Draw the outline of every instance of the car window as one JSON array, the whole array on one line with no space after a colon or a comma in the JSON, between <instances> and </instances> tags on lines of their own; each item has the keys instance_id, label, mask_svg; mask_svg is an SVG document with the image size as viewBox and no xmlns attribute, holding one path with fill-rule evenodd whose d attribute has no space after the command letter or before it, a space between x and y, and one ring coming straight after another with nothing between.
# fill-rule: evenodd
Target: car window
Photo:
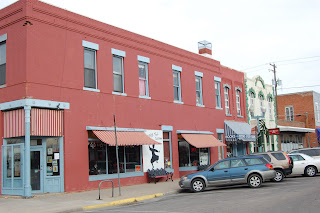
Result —
<instances>
[{"instance_id":1,"label":"car window","mask_svg":"<svg viewBox=\"0 0 320 213\"><path fill-rule=\"evenodd\" d=\"M256 165L265 164L267 163L266 160L265 160L262 158L249 158L245 159L245 160L248 165Z\"/></svg>"},{"instance_id":2,"label":"car window","mask_svg":"<svg viewBox=\"0 0 320 213\"><path fill-rule=\"evenodd\" d=\"M305 160L302 156L298 155L290 155L290 157L291 157L293 161L301 161Z\"/></svg>"},{"instance_id":3,"label":"car window","mask_svg":"<svg viewBox=\"0 0 320 213\"><path fill-rule=\"evenodd\" d=\"M270 162L271 162L271 157L267 154L261 154L262 158L263 157Z\"/></svg>"},{"instance_id":4,"label":"car window","mask_svg":"<svg viewBox=\"0 0 320 213\"><path fill-rule=\"evenodd\" d=\"M273 156L278 160L286 160L286 158L283 153L279 152L280 153L271 153L272 157Z\"/></svg>"},{"instance_id":5,"label":"car window","mask_svg":"<svg viewBox=\"0 0 320 213\"><path fill-rule=\"evenodd\" d=\"M311 156L317 156L317 154L315 150L310 150L312 149L308 150L300 150L300 154L301 153Z\"/></svg>"},{"instance_id":6,"label":"car window","mask_svg":"<svg viewBox=\"0 0 320 213\"><path fill-rule=\"evenodd\" d=\"M234 159L236 160L231 160L231 168L239 167L246 166L246 165L242 159Z\"/></svg>"},{"instance_id":7,"label":"car window","mask_svg":"<svg viewBox=\"0 0 320 213\"><path fill-rule=\"evenodd\" d=\"M214 170L224 169L229 168L230 162L231 161L223 161L219 163L214 166Z\"/></svg>"}]
</instances>

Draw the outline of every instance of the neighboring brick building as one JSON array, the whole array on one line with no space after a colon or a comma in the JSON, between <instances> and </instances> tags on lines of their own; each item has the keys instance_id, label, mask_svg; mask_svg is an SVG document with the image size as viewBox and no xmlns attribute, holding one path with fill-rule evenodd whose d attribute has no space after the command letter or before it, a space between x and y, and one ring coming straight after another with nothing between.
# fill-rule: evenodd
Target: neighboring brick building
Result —
<instances>
[{"instance_id":1,"label":"neighboring brick building","mask_svg":"<svg viewBox=\"0 0 320 213\"><path fill-rule=\"evenodd\" d=\"M245 99L244 73L222 66L219 61L180 49L76 14L35 0L21 0L0 11L0 132L2 149L1 194L14 194L29 197L34 193L67 192L97 189L100 181L106 179L117 179L117 167L119 166L122 185L139 184L148 182L147 169L164 168L174 173L174 179L195 170L200 166L212 163L226 156L226 149L223 143L225 136L225 121L231 121L238 127L247 128L247 115ZM228 128L228 138L232 138L242 143L246 139L250 138L250 134L236 134ZM114 127L114 114L116 118L120 163L116 162L116 155ZM211 53L211 49L205 52L201 46L200 51L207 55Z\"/></svg>"},{"instance_id":2,"label":"neighboring brick building","mask_svg":"<svg viewBox=\"0 0 320 213\"><path fill-rule=\"evenodd\" d=\"M278 126L281 132L281 149L284 151L289 151L293 149L304 147L314 147L319 146L319 141L317 138L317 134L315 130L319 129L320 123L319 108L320 98L320 94L313 91L308 92L304 92L294 93L290 94L278 95Z\"/></svg>"}]
</instances>

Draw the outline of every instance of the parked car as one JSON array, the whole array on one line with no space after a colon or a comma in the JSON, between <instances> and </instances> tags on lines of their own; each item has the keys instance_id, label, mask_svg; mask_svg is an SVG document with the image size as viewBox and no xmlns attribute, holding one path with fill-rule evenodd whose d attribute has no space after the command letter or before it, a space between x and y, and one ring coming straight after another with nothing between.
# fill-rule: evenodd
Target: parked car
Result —
<instances>
[{"instance_id":1,"label":"parked car","mask_svg":"<svg viewBox=\"0 0 320 213\"><path fill-rule=\"evenodd\" d=\"M300 153L296 153L292 154L289 154L289 157L291 157L294 163L294 166L292 170L292 175L304 175L310 177L312 177L316 175L320 170L320 159L318 158L314 158L304 154Z\"/></svg>"},{"instance_id":2,"label":"parked car","mask_svg":"<svg viewBox=\"0 0 320 213\"><path fill-rule=\"evenodd\" d=\"M221 160L214 164L208 167L206 170L197 172L182 176L179 182L179 187L190 189L195 192L200 192L204 190L207 186L214 186L227 185L242 184L247 183L249 187L256 188L261 186L264 181L274 178L277 175L271 164L266 161L263 157L259 156L244 156L242 157L238 157L228 158Z\"/></svg>"},{"instance_id":3,"label":"parked car","mask_svg":"<svg viewBox=\"0 0 320 213\"><path fill-rule=\"evenodd\" d=\"M291 174L293 166L292 161L288 155L285 152L281 151L271 151L267 152L263 152L253 153L249 155L261 156L265 158L266 160L270 162L276 172L276 177L272 179L272 181L279 182L281 182L284 178L287 175Z\"/></svg>"},{"instance_id":4,"label":"parked car","mask_svg":"<svg viewBox=\"0 0 320 213\"><path fill-rule=\"evenodd\" d=\"M317 148L303 148L295 150L293 150L289 152L290 154L297 153L302 153L310 156L314 158L320 158L320 147L315 147Z\"/></svg>"}]
</instances>

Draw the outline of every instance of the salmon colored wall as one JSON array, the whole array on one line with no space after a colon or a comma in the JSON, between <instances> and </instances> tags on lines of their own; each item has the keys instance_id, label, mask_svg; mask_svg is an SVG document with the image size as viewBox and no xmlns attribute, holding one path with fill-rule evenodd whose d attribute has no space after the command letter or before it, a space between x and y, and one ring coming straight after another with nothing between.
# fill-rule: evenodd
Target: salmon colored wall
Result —
<instances>
[{"instance_id":1,"label":"salmon colored wall","mask_svg":"<svg viewBox=\"0 0 320 213\"><path fill-rule=\"evenodd\" d=\"M179 173L178 140L176 130L211 131L217 136L216 129L224 129L224 119L246 122L244 79L243 73L221 66L219 61L214 60L105 24L90 19L34 0L24 0L16 4L27 3L26 12L32 25L24 28L18 26L0 30L8 35L8 63L8 87L0 90L1 102L20 99L24 96L35 99L70 102L70 109L64 111L65 191L67 192L96 189L99 181L89 182L88 165L88 134L85 126L92 126L109 127L113 126L113 114L116 114L117 126L124 128L136 128L161 130L161 125L168 125L173 126L172 143L174 178L179 178L184 172ZM100 92L84 91L84 73L82 40L100 44L97 53L97 86ZM124 61L124 84L126 96L112 95L113 80L111 47L127 52ZM139 99L138 70L138 64L137 55L150 58L149 71L149 93L152 100ZM173 87L172 64L182 67L181 82L182 100L184 104L173 103ZM203 103L205 107L196 107L195 78L194 71L203 72ZM223 110L216 109L214 83L214 76L222 78L221 87L221 97ZM223 83L227 83L232 87L230 91L230 106L232 117L225 117ZM236 117L235 89L236 85L242 88L241 102L243 117ZM121 179L121 185L144 183L148 180L145 174L145 177L125 178ZM211 153L211 164L218 160L217 148L212 148ZM25 82L9 89L11 82ZM15 73L14 78L9 76L9 71ZM7 91L8 96L1 96L3 91ZM9 38L19 43L9 43ZM26 70L27 75L21 75Z\"/></svg>"}]
</instances>

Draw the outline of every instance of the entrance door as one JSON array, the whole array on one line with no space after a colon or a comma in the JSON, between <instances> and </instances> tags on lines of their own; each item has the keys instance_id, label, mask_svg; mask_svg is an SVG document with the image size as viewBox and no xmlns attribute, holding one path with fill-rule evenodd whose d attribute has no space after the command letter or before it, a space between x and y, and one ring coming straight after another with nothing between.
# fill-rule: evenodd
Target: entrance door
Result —
<instances>
[{"instance_id":1,"label":"entrance door","mask_svg":"<svg viewBox=\"0 0 320 213\"><path fill-rule=\"evenodd\" d=\"M30 154L30 160L31 166L30 170L31 182L31 187L33 192L35 193L39 193L43 192L43 167L42 148L32 148Z\"/></svg>"}]
</instances>

